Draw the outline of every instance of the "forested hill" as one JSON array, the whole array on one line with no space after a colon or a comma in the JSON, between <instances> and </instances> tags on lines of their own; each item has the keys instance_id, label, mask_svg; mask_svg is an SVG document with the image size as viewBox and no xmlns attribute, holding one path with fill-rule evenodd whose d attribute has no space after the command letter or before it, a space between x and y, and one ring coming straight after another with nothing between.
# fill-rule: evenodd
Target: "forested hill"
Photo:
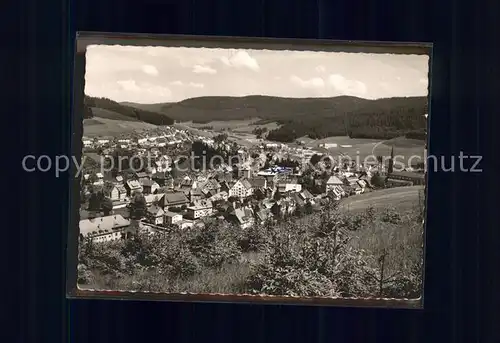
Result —
<instances>
[{"instance_id":1,"label":"forested hill","mask_svg":"<svg viewBox=\"0 0 500 343\"><path fill-rule=\"evenodd\" d=\"M426 121L424 115L427 111L427 97L406 97L371 100L348 96L343 96L328 98L286 98L263 96L247 96L245 97L201 97L189 99L177 103L144 105L138 106L143 109L152 108L160 111L175 120L202 123L219 120L235 120L260 118L262 123L275 121L281 124L280 128L270 132L268 138L272 140L288 142L307 135L314 139L340 135L349 135L354 138L373 138L388 139L403 135L424 139L425 135Z\"/></svg>"},{"instance_id":2,"label":"forested hill","mask_svg":"<svg viewBox=\"0 0 500 343\"><path fill-rule=\"evenodd\" d=\"M119 103L106 98L98 98L86 96L84 102L84 119L102 115L109 119L115 119L137 121L137 120L151 124L158 125L170 125L174 123L174 121L166 115L162 113L141 109ZM111 113L113 117L110 117Z\"/></svg>"},{"instance_id":3,"label":"forested hill","mask_svg":"<svg viewBox=\"0 0 500 343\"><path fill-rule=\"evenodd\" d=\"M282 126L268 133L267 139L283 142L290 142L306 135L313 139L319 139L332 136L341 136L345 135L354 138L390 139L401 136L415 139L426 140L427 121L424 115L428 113L427 98L423 97L414 97L412 98L395 98L363 101L352 106L336 107L331 109L331 114L322 116L320 111L311 113L309 116L305 116L281 120Z\"/></svg>"}]
</instances>

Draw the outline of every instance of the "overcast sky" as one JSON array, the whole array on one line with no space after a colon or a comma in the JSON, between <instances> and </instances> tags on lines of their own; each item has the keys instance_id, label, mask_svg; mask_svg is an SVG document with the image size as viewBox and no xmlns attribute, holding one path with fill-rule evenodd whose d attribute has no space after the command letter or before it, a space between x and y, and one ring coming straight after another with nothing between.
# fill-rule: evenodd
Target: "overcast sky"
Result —
<instances>
[{"instance_id":1,"label":"overcast sky","mask_svg":"<svg viewBox=\"0 0 500 343\"><path fill-rule=\"evenodd\" d=\"M327 97L343 95L351 95L369 99L403 96L428 96L428 56L420 55L403 55L289 51L151 47L145 47L93 45L87 48L85 93L90 96L105 97L119 102L154 103L180 101L184 99L202 96L228 96L269 95L287 97Z\"/></svg>"}]
</instances>

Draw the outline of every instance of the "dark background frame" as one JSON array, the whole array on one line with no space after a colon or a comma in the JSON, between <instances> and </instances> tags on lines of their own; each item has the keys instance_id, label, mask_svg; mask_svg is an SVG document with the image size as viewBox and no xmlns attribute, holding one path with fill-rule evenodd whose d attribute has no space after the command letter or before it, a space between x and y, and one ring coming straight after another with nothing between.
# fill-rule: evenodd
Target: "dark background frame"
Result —
<instances>
[{"instance_id":1,"label":"dark background frame","mask_svg":"<svg viewBox=\"0 0 500 343\"><path fill-rule=\"evenodd\" d=\"M429 56L429 91L428 96L429 108L428 127L431 126L431 113L430 104L432 96L431 78L432 60L432 43L375 42L298 39L276 39L248 37L161 35L128 34L120 33L78 32L76 38L74 74L73 79L72 154L77 160L81 160L83 125L83 104L85 83L86 51L87 46L98 44L105 45L183 47L194 48L228 48L282 50L366 53L415 54ZM85 298L162 301L239 303L284 305L344 306L419 309L423 307L425 276L425 241L427 229L423 223L424 248L423 279L420 299L346 298L295 297L273 296L202 294L176 294L133 292L126 292L115 290L80 290L77 286L79 201L80 187L79 180L71 175L76 175L76 168L71 168L69 176L71 189L70 200L71 215L69 220L67 250L67 296L72 299ZM428 134L426 143L431 147L428 142L432 140ZM428 149L430 155L432 150Z\"/></svg>"},{"instance_id":2,"label":"dark background frame","mask_svg":"<svg viewBox=\"0 0 500 343\"><path fill-rule=\"evenodd\" d=\"M500 50L498 43L499 1L480 2L415 0L370 2L285 0L251 2L215 0L147 0L142 2L99 0L72 2L64 0L39 4L29 0L18 4L8 2L4 8L6 29L3 44L6 53L4 113L9 113L9 129L17 121L22 131L8 130L7 139L21 147L21 154L70 154L71 98L75 31L126 32L390 41L433 41L433 129L441 134L432 142L435 155L448 156L461 150L469 154L483 155L483 174L477 175L435 173L433 178L434 188L429 188L429 208L439 205L440 211L427 216L440 230L427 233L427 257L425 311L213 304L132 302L85 300L66 300L65 295L65 233L69 216L69 179L46 173L14 173L6 186L19 186L13 190L14 215L21 206L19 226L9 219L8 224L20 230L5 230L5 243L9 276L5 285L14 291L3 295L11 319L20 320L20 325L7 325L1 337L24 342L105 342L142 341L147 336L158 336L159 340L186 342L201 341L234 342L279 341L426 342L499 342L498 315L500 285L498 281L500 225L496 203L500 190L497 172L499 136L498 95L500 91ZM15 154L15 167L20 156Z\"/></svg>"}]
</instances>

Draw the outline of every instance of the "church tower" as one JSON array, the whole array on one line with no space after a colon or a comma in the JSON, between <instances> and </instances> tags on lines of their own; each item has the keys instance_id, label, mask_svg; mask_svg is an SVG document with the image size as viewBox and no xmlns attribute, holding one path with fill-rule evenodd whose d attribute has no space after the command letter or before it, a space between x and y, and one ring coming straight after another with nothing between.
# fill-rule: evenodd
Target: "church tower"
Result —
<instances>
[{"instance_id":1,"label":"church tower","mask_svg":"<svg viewBox=\"0 0 500 343\"><path fill-rule=\"evenodd\" d=\"M392 174L393 172L394 156L394 147L392 147L391 152L391 156L389 161L388 170L388 174Z\"/></svg>"}]
</instances>

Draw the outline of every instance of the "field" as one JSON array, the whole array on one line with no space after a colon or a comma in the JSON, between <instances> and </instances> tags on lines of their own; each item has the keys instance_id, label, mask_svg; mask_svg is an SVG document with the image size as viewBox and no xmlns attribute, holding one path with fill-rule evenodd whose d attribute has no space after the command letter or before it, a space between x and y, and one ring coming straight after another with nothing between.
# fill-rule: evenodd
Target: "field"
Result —
<instances>
[{"instance_id":1,"label":"field","mask_svg":"<svg viewBox=\"0 0 500 343\"><path fill-rule=\"evenodd\" d=\"M129 132L132 132L138 130L153 129L157 127L156 125L145 123L145 122L129 120L116 120L105 118L95 117L91 119L85 119L83 122L83 127L84 135L88 137L105 136L114 136Z\"/></svg>"},{"instance_id":2,"label":"field","mask_svg":"<svg viewBox=\"0 0 500 343\"><path fill-rule=\"evenodd\" d=\"M114 120L125 121L130 121L137 122L140 121L136 118L124 115L117 112L105 109L94 107L93 106L92 111L92 112L94 116L95 117Z\"/></svg>"},{"instance_id":3,"label":"field","mask_svg":"<svg viewBox=\"0 0 500 343\"><path fill-rule=\"evenodd\" d=\"M395 208L400 212L413 208L419 204L419 193L425 188L422 186L408 186L406 187L399 187L380 190L375 191L363 194L355 195L345 199L341 202L341 206L348 211L361 211L365 210L370 206L381 209L391 207Z\"/></svg>"},{"instance_id":4,"label":"field","mask_svg":"<svg viewBox=\"0 0 500 343\"><path fill-rule=\"evenodd\" d=\"M367 159L367 162L375 162L375 156L381 156L387 159L390 157L392 148L394 148L395 161L408 164L408 159L413 156L419 156L414 158L414 162L419 162L423 160L424 156L424 152L425 142L420 140L410 139L404 137L400 137L384 141L372 139L351 138L344 136L339 136L335 137L330 137L319 140L314 140L303 138L299 139L305 141L305 145L309 147L313 147L317 148L320 143L336 143L337 147L328 149L327 153L333 157L341 155L349 156L353 160L359 159L360 163L370 155L373 161Z\"/></svg>"},{"instance_id":5,"label":"field","mask_svg":"<svg viewBox=\"0 0 500 343\"><path fill-rule=\"evenodd\" d=\"M261 124L256 124L259 122L259 118L249 120L239 120L217 121L213 121L206 123L183 122L182 124L175 124L182 128L186 128L202 136L208 136L210 137L223 132L227 134L229 139L241 145L249 147L256 144L265 142L264 141L257 139L255 134L252 132L257 128L265 128L269 131L279 127L278 123L272 122Z\"/></svg>"},{"instance_id":6,"label":"field","mask_svg":"<svg viewBox=\"0 0 500 343\"><path fill-rule=\"evenodd\" d=\"M250 127L247 121L238 121L240 126L242 122L246 123L240 127L246 127L248 132L240 131L238 132L231 130L225 132L228 136L229 140L237 143L243 146L250 147L255 144L259 142L255 135L251 133ZM202 129L208 126L213 126L210 124L196 124L189 122L187 123L178 123L173 126L181 130L187 130L194 134L198 135L203 137L212 138L219 134L216 129L217 126L214 126L213 130ZM228 128L232 125L238 125L232 121L228 122L224 122L216 122L220 125L218 126ZM225 123L228 123L224 126L221 126Z\"/></svg>"},{"instance_id":7,"label":"field","mask_svg":"<svg viewBox=\"0 0 500 343\"><path fill-rule=\"evenodd\" d=\"M207 130L203 130L187 125L184 123L177 123L173 125L176 128L180 130L186 130L194 134L196 134L204 137L211 138L216 136L216 133Z\"/></svg>"}]
</instances>

